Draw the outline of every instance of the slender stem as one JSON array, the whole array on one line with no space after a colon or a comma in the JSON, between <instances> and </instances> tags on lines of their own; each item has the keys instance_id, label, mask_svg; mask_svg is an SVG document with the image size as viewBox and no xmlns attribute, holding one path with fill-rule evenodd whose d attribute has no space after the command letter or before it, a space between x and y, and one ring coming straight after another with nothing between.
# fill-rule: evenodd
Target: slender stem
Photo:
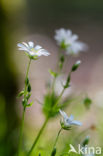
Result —
<instances>
[{"instance_id":1,"label":"slender stem","mask_svg":"<svg viewBox=\"0 0 103 156\"><path fill-rule=\"evenodd\" d=\"M62 128L61 128L58 133L55 141L53 147L51 154L51 156L52 156L52 151L53 153L54 149L56 146L59 136L62 130Z\"/></svg>"},{"instance_id":2,"label":"slender stem","mask_svg":"<svg viewBox=\"0 0 103 156\"><path fill-rule=\"evenodd\" d=\"M20 154L20 152L22 144L23 131L24 125L24 121L25 115L26 107L24 107L23 110L22 118L20 132L19 140L18 147L18 154L17 155L19 156ZM26 80L28 78L29 68L30 68L31 58L30 60L27 67L26 76ZM24 100L26 98L27 86L25 82L24 95Z\"/></svg>"},{"instance_id":3,"label":"slender stem","mask_svg":"<svg viewBox=\"0 0 103 156\"><path fill-rule=\"evenodd\" d=\"M57 100L55 104L56 107L59 102L65 90L65 88L63 88L63 89Z\"/></svg>"},{"instance_id":4,"label":"slender stem","mask_svg":"<svg viewBox=\"0 0 103 156\"><path fill-rule=\"evenodd\" d=\"M31 148L27 154L27 156L31 156L30 155L35 147L44 129L49 119L50 118L46 118L37 136Z\"/></svg>"},{"instance_id":5,"label":"slender stem","mask_svg":"<svg viewBox=\"0 0 103 156\"><path fill-rule=\"evenodd\" d=\"M25 113L25 109L23 109L22 119L20 131L19 141L18 148L18 156L20 155L20 152L22 144L22 139L23 131L24 123Z\"/></svg>"},{"instance_id":6,"label":"slender stem","mask_svg":"<svg viewBox=\"0 0 103 156\"><path fill-rule=\"evenodd\" d=\"M54 77L52 85L52 93L54 93L54 89L56 80L57 77Z\"/></svg>"},{"instance_id":7,"label":"slender stem","mask_svg":"<svg viewBox=\"0 0 103 156\"><path fill-rule=\"evenodd\" d=\"M31 62L31 59L30 59L27 67L26 76L25 81L28 77L28 75ZM27 89L27 86L25 82L24 94L24 98L25 98Z\"/></svg>"}]
</instances>

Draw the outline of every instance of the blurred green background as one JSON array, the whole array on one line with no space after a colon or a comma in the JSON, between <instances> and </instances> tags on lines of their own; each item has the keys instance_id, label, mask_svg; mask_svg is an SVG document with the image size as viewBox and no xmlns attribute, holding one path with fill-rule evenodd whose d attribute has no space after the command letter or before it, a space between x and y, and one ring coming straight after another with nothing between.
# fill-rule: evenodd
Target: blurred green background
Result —
<instances>
[{"instance_id":1,"label":"blurred green background","mask_svg":"<svg viewBox=\"0 0 103 156\"><path fill-rule=\"evenodd\" d=\"M80 39L87 43L89 47L88 53L83 53L77 58L69 58L68 66L63 70L67 73L69 68L69 64L71 65L75 60L80 59L83 61L82 68L74 74L72 82L76 89L76 93L77 95L81 92L87 93L93 100L93 104L92 109L88 111L86 115L82 118L85 123L84 128L88 127L89 123L98 125L97 131L91 132L94 137L93 141L95 145L97 144L103 146L102 140L103 138L103 121L102 117L103 111L103 47L103 1L101 0L58 0L4 0L0 0L0 74L0 140L0 156L13 156L17 148L18 140L18 130L20 123L21 112L20 101L16 98L17 94L23 87L24 78L26 69L27 59L22 53L18 52L17 47L17 43L19 42L31 40L36 44L40 44L52 54L49 58L41 58L38 62L32 63L30 71L30 79L33 86L33 93L32 97L33 101L36 97L42 100L42 97L45 92L45 82L50 77L48 73L48 68L55 68L57 57L57 48L55 42L53 38L55 30L62 27L71 29L75 33L77 33L80 37ZM30 128L25 129L25 136L28 141L26 147L31 145L31 143L34 137L41 125L43 116L40 110L42 108L36 104L32 108L32 110L28 110L26 121L26 127L30 126ZM80 102L77 106L79 107L75 106L76 109L71 108L72 112L77 115L85 113L84 108ZM57 128L59 127L54 124L55 128L52 136L48 134L49 137L55 136ZM49 132L52 132L52 123L48 128ZM45 144L45 143L41 141L41 144L40 151ZM81 108L84 113L80 113ZM47 137L47 142L49 140Z\"/></svg>"}]
</instances>

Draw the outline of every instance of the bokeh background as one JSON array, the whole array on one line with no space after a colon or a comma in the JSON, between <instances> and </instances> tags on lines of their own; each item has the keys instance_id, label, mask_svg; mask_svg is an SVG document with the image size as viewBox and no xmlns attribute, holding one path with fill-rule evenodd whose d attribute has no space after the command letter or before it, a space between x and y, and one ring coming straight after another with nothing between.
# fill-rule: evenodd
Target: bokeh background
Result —
<instances>
[{"instance_id":1,"label":"bokeh background","mask_svg":"<svg viewBox=\"0 0 103 156\"><path fill-rule=\"evenodd\" d=\"M103 138L103 93L103 0L77 0L79 1L71 0L26 0L0 0L0 156L11 156L15 153L17 146L18 135L18 130L20 125L22 109L20 101L16 97L19 91L23 89L25 75L28 59L23 52L19 52L17 49L17 43L24 41L32 41L36 44L40 44L52 54L48 57L42 57L37 61L32 62L29 74L32 87L32 95L31 99L35 101L33 107L27 110L25 124L25 138L26 140L24 144L27 148L29 148L43 121L44 117L41 111L41 105L37 104L36 99L43 100L43 96L46 91L46 84L51 78L48 72L49 68L55 69L56 62L58 57L58 48L54 40L54 36L55 30L62 27L71 29L74 33L78 34L82 41L87 43L89 48L87 52L81 53L76 57L68 57L66 65L64 68L65 75L64 76L65 78L72 64L78 59L82 59L82 64L78 71L75 72L72 76L72 91L76 96L81 95L83 97L88 95L92 100L92 106L88 111L84 109L82 102L77 102L80 104L71 107L72 111L77 117L78 113L82 116L79 118L83 121L84 125L82 129L88 128L92 124L97 126L96 130L88 133L92 136L91 139L91 144L103 146L102 140ZM54 120L48 125L47 142L51 138L55 137L59 124L59 118L56 123ZM41 141L41 150L45 143ZM65 112L70 112L67 108Z\"/></svg>"}]
</instances>

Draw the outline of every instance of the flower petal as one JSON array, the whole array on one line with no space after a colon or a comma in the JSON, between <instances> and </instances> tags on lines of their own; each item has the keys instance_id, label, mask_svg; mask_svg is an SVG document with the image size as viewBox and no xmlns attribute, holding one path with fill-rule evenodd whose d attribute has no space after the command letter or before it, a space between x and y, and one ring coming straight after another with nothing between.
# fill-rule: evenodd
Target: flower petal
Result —
<instances>
[{"instance_id":1,"label":"flower petal","mask_svg":"<svg viewBox=\"0 0 103 156\"><path fill-rule=\"evenodd\" d=\"M50 55L50 53L44 49L42 49L40 50L41 54L42 55L46 56Z\"/></svg>"},{"instance_id":2,"label":"flower petal","mask_svg":"<svg viewBox=\"0 0 103 156\"><path fill-rule=\"evenodd\" d=\"M24 45L20 43L18 43L17 46L21 48L25 48L25 45Z\"/></svg>"},{"instance_id":3,"label":"flower petal","mask_svg":"<svg viewBox=\"0 0 103 156\"><path fill-rule=\"evenodd\" d=\"M29 48L28 44L24 42L22 42L26 48Z\"/></svg>"},{"instance_id":4,"label":"flower petal","mask_svg":"<svg viewBox=\"0 0 103 156\"><path fill-rule=\"evenodd\" d=\"M74 118L75 117L71 114L69 118L69 119L71 122Z\"/></svg>"},{"instance_id":5,"label":"flower petal","mask_svg":"<svg viewBox=\"0 0 103 156\"><path fill-rule=\"evenodd\" d=\"M34 46L34 44L31 40L29 43L28 41L28 44L30 47L31 48L35 47Z\"/></svg>"},{"instance_id":6,"label":"flower petal","mask_svg":"<svg viewBox=\"0 0 103 156\"><path fill-rule=\"evenodd\" d=\"M75 125L80 126L83 124L80 122L75 120L71 122L71 125Z\"/></svg>"},{"instance_id":7,"label":"flower petal","mask_svg":"<svg viewBox=\"0 0 103 156\"><path fill-rule=\"evenodd\" d=\"M67 114L63 111L59 110L60 113L64 119L67 119L68 118Z\"/></svg>"},{"instance_id":8,"label":"flower petal","mask_svg":"<svg viewBox=\"0 0 103 156\"><path fill-rule=\"evenodd\" d=\"M34 49L37 50L41 49L42 47L40 45L36 45Z\"/></svg>"}]
</instances>

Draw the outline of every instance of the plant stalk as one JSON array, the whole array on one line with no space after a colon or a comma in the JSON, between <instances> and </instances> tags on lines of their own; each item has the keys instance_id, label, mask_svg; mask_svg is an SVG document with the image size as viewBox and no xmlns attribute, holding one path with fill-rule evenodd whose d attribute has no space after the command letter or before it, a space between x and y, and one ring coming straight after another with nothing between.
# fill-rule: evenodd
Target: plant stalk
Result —
<instances>
[{"instance_id":1,"label":"plant stalk","mask_svg":"<svg viewBox=\"0 0 103 156\"><path fill-rule=\"evenodd\" d=\"M49 119L50 118L46 118L37 136L34 142L33 143L32 147L31 148L27 154L27 156L31 156L30 155L34 149L43 131Z\"/></svg>"}]
</instances>

